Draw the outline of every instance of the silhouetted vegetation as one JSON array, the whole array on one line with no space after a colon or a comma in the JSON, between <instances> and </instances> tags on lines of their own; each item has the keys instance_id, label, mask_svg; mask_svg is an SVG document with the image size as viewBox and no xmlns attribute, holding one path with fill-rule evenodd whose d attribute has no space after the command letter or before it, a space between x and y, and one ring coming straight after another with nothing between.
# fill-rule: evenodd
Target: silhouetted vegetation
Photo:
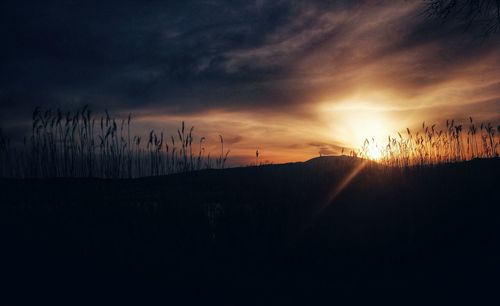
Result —
<instances>
[{"instance_id":1,"label":"silhouetted vegetation","mask_svg":"<svg viewBox=\"0 0 500 306\"><path fill-rule=\"evenodd\" d=\"M395 289L402 294L425 288L424 294L454 295L459 287L469 292L495 285L499 269L499 215L497 177L500 167L498 156L500 130L488 123L478 125L470 118L467 126L448 120L444 129L422 123L422 130L414 133L409 129L395 137L389 137L387 145L379 148L373 141L367 141L356 157L319 157L306 162L277 165L262 165L259 149L255 150L255 167L232 168L214 172L209 168L224 168L228 154L223 137L219 135L220 150L214 159L204 152L204 137L194 140L193 129L182 124L176 135L169 138L152 130L145 139L131 135L131 116L119 121L107 114L94 118L87 107L75 113L66 113L36 110L33 114L32 135L16 147L5 137L0 137L1 176L18 178L0 179L0 223L2 227L4 256L2 271L13 285L21 288L79 286L101 284L106 287L149 283L168 288L276 288L329 288L354 294L360 288L373 292L381 288ZM378 162L370 161L373 145L381 153Z\"/></svg>"},{"instance_id":2,"label":"silhouetted vegetation","mask_svg":"<svg viewBox=\"0 0 500 306\"><path fill-rule=\"evenodd\" d=\"M438 129L435 124L427 125L423 121L421 130L413 133L408 127L404 133L398 132L396 137L388 136L387 142L382 144L377 143L374 139L366 139L362 147L358 152L358 156L371 159L370 152L376 150L381 156L376 160L387 165L402 167L406 166L423 165L428 165L453 162L465 161L477 158L487 158L498 157L500 152L500 126L495 127L490 123L484 123L476 124L470 116L468 125L455 123L455 120L447 120L444 128Z\"/></svg>"},{"instance_id":3,"label":"silhouetted vegetation","mask_svg":"<svg viewBox=\"0 0 500 306\"><path fill-rule=\"evenodd\" d=\"M454 21L462 24L467 28L475 28L479 29L482 35L486 36L492 33L500 30L500 1L496 0L426 0L426 12L429 16L439 18L445 22L450 21Z\"/></svg>"},{"instance_id":4,"label":"silhouetted vegetation","mask_svg":"<svg viewBox=\"0 0 500 306\"><path fill-rule=\"evenodd\" d=\"M224 168L230 151L224 149L224 138L219 134L221 152L214 157L206 153L204 145L205 137L195 140L193 135L194 127L187 129L183 121L177 135L167 138L163 132L150 131L147 137L131 135L132 117L130 113L126 119L115 119L106 111L104 116L95 117L87 106L86 106L75 112L69 112L35 109L32 116L32 134L20 144L14 144L0 132L0 177L36 177L41 178L64 177L83 177L126 178L162 175L211 168Z\"/></svg>"}]
</instances>

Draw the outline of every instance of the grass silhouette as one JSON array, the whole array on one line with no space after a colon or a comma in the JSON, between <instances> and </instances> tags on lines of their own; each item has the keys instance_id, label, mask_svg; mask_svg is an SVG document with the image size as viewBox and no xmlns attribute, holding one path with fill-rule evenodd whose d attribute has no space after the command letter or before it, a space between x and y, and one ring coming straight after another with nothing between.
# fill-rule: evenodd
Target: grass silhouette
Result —
<instances>
[{"instance_id":1,"label":"grass silhouette","mask_svg":"<svg viewBox=\"0 0 500 306\"><path fill-rule=\"evenodd\" d=\"M487 158L498 157L500 152L500 125L494 128L491 123L481 123L477 125L470 116L468 125L462 124L458 124L453 120L447 120L444 128L438 130L435 124L428 126L423 121L421 130L413 134L408 127L404 133L398 132L396 137L388 136L387 142L380 145L373 139L365 139L364 144L355 154L360 157L370 159L370 151L374 147L380 154L378 161L386 165L402 167L420 165L430 165L442 163L465 161L477 158Z\"/></svg>"},{"instance_id":2,"label":"grass silhouette","mask_svg":"<svg viewBox=\"0 0 500 306\"><path fill-rule=\"evenodd\" d=\"M69 112L35 109L32 115L32 132L29 138L25 138L21 147L14 147L8 138L0 132L0 177L34 177L38 178L75 177L128 178L146 176L155 176L211 168L224 168L230 151L225 151L223 137L219 135L221 148L220 155L214 158L205 152L204 144L205 136L198 140L198 153L193 147L195 140L193 134L194 126L188 130L183 122L175 137L166 138L162 132L150 131L147 138L131 135L132 115L120 120L113 117L106 111L104 116L94 117L88 106L74 112Z\"/></svg>"},{"instance_id":3,"label":"grass silhouette","mask_svg":"<svg viewBox=\"0 0 500 306\"><path fill-rule=\"evenodd\" d=\"M282 288L286 290L328 288L328 294L367 292L368 297L386 288L405 296L457 296L457 292L470 293L475 298L489 286L495 295L498 289L500 213L497 188L500 165L498 154L499 133L489 124L475 125L471 118L467 130L451 120L443 130L422 124L423 131L413 134L409 129L397 138L390 137L379 161L372 161L351 156L320 157L304 162L262 166L258 149L255 153L255 167L230 168L219 171L191 171L208 168L224 168L228 154L223 137L219 136L220 150L215 158L204 152L205 138L194 139L193 130L183 123L174 136L167 137L153 130L144 138L130 134L132 117L117 121L107 113L101 117L93 117L88 107L73 113L67 113L35 110L32 135L19 147L13 146L6 137L0 137L1 172L0 187L0 221L3 246L1 270L9 285L23 289L101 286L106 288L145 285L172 289L201 287L225 292L240 288ZM368 159L371 140L356 155Z\"/></svg>"},{"instance_id":4,"label":"grass silhouette","mask_svg":"<svg viewBox=\"0 0 500 306\"><path fill-rule=\"evenodd\" d=\"M69 112L35 109L32 115L32 134L23 140L23 146L13 146L8 138L0 132L0 177L33 177L38 178L71 177L128 178L147 176L155 176L213 168L225 168L230 151L225 149L223 136L219 134L220 150L215 157L204 151L205 136L195 141L193 134L194 127L188 128L182 123L175 136L166 137L163 132L151 130L146 138L131 135L132 117L130 113L126 119L115 119L106 111L103 116L95 117L87 106L74 112ZM465 161L477 158L490 158L499 156L500 144L500 126L495 127L490 123L476 124L470 116L467 124L459 124L452 120L447 120L444 128L438 129L436 124L428 125L422 123L422 129L413 134L408 127L405 132L398 132L396 136L388 136L386 143L380 144L373 139L367 139L359 150L350 150L352 156L368 159L374 159L371 153L375 149L378 156L376 161L386 165L400 167ZM259 165L259 151L256 149L255 164Z\"/></svg>"}]
</instances>

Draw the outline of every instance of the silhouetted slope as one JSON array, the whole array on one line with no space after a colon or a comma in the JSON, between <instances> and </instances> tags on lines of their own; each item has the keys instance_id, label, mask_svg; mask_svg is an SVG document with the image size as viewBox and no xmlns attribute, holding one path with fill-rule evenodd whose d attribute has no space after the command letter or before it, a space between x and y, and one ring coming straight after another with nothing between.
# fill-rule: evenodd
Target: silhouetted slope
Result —
<instances>
[{"instance_id":1,"label":"silhouetted slope","mask_svg":"<svg viewBox=\"0 0 500 306\"><path fill-rule=\"evenodd\" d=\"M302 163L203 171L166 176L126 180L81 179L1 180L2 205L0 209L6 273L12 283L26 286L43 283L111 283L148 281L179 286L319 288L326 287L354 294L358 289L396 288L402 292L418 289L422 293L456 294L457 288L490 292L498 285L500 209L498 203L500 160L494 159L407 169L394 169L348 157L321 157Z\"/></svg>"}]
</instances>

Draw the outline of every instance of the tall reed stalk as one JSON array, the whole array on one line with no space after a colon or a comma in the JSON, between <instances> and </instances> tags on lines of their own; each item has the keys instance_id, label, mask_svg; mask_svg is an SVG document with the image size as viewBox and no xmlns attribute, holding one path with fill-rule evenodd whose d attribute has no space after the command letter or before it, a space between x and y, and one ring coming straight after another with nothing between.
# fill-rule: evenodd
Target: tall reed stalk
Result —
<instances>
[{"instance_id":1,"label":"tall reed stalk","mask_svg":"<svg viewBox=\"0 0 500 306\"><path fill-rule=\"evenodd\" d=\"M0 177L34 177L38 178L67 177L129 178L144 176L153 176L212 168L212 164L209 154L205 156L204 137L200 138L197 153L193 146L194 139L192 126L187 132L184 121L178 131L178 143L172 135L170 146L163 132L149 131L147 143L142 142L143 137L131 135L132 117L130 113L126 119L121 120L111 117L107 110L103 116L95 117L86 105L75 112L69 112L35 109L32 115L32 131L30 137L25 139L21 145L13 146L8 138L0 131ZM222 153L215 164L215 168L224 168L229 151L224 152L222 136L221 137Z\"/></svg>"},{"instance_id":2,"label":"tall reed stalk","mask_svg":"<svg viewBox=\"0 0 500 306\"><path fill-rule=\"evenodd\" d=\"M422 128L414 134L407 128L405 132L398 132L396 136L388 136L387 142L381 145L372 140L366 139L362 147L354 154L361 157L369 159L373 157L371 153L374 147L379 151L381 157L377 159L383 163L388 165L401 167L419 165L429 165L470 160L476 158L490 158L500 156L500 126L494 127L489 123L481 123L478 127L470 116L467 125L459 124L453 120L447 120L445 126L438 130L435 124L430 126L422 122Z\"/></svg>"}]
</instances>

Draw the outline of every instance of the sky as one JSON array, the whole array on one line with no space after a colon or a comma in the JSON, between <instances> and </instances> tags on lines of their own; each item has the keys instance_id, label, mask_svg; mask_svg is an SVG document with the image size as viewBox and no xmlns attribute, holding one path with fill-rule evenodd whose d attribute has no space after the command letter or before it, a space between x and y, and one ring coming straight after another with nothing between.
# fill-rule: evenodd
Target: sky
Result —
<instances>
[{"instance_id":1,"label":"sky","mask_svg":"<svg viewBox=\"0 0 500 306\"><path fill-rule=\"evenodd\" d=\"M421 125L422 121L441 124L447 119L464 120L471 116L477 121L500 122L500 34L481 35L481 28L467 25L459 19L442 20L425 15L425 1L286 1L272 0L240 1L234 0L190 1L6 1L0 4L1 47L0 52L0 127L9 134L29 134L31 114L35 107L74 110L87 104L97 113L107 109L115 116L124 118L132 112L135 133L146 135L150 128L174 134L182 121L195 127L195 136L206 136L215 151L219 133L223 135L233 163L248 164L254 160L256 148L260 151L261 160L275 163L306 160L319 155L340 154L342 150L359 147L365 138L381 138L396 131Z\"/></svg>"}]
</instances>

